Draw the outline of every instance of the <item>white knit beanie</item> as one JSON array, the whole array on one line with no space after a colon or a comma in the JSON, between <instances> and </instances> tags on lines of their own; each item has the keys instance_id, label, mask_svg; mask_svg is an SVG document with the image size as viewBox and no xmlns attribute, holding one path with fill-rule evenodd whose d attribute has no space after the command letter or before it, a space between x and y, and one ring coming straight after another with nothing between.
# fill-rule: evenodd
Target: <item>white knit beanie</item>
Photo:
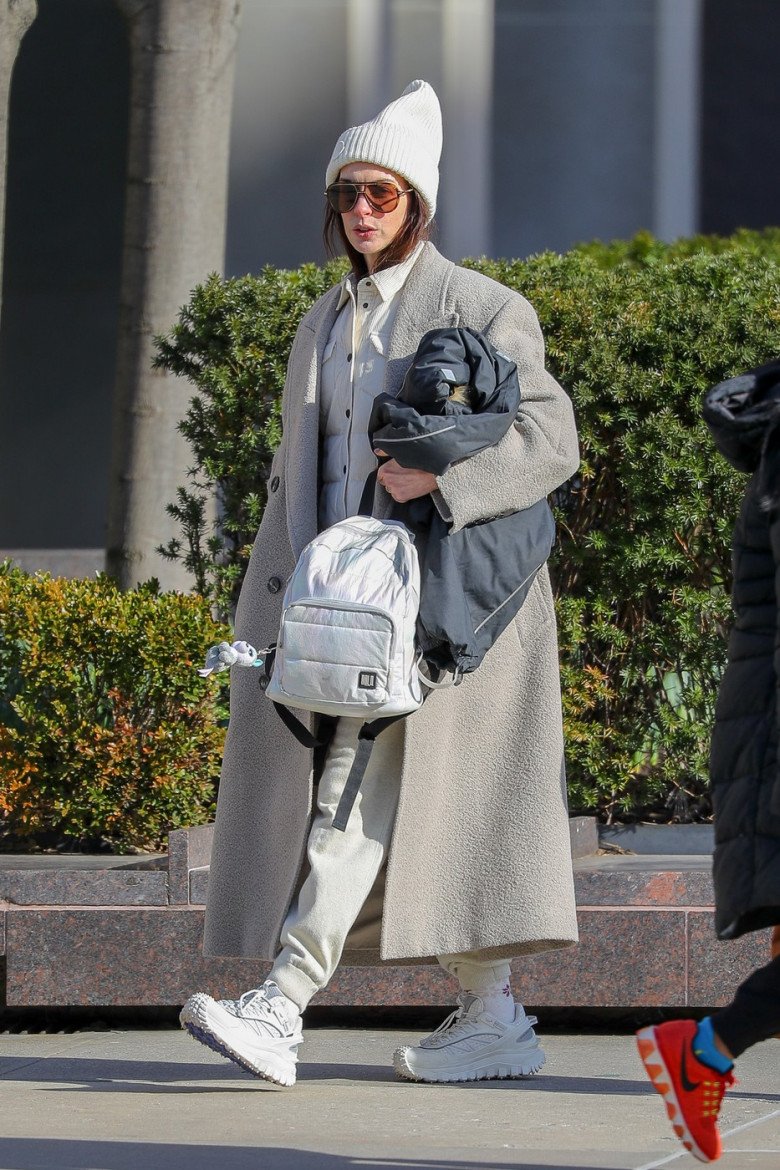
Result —
<instances>
[{"instance_id":1,"label":"white knit beanie","mask_svg":"<svg viewBox=\"0 0 780 1170\"><path fill-rule=\"evenodd\" d=\"M433 88L424 80L415 80L407 86L400 97L388 105L371 121L346 130L339 138L326 171L326 187L337 180L341 168L353 162L369 163L400 174L418 191L428 208L428 223L435 214L439 176L438 165L442 148L442 122L439 101Z\"/></svg>"}]
</instances>

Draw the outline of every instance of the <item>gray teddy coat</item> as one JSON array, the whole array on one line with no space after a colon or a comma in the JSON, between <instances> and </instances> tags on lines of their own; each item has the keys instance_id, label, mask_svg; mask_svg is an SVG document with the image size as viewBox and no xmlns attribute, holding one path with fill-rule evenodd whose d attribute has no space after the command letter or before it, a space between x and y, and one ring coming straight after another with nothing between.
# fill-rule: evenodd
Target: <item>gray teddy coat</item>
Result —
<instances>
[{"instance_id":1,"label":"gray teddy coat","mask_svg":"<svg viewBox=\"0 0 780 1170\"><path fill-rule=\"evenodd\" d=\"M421 709L406 719L400 803L387 864L379 956L399 961L484 948L496 959L570 945L577 937L566 798L556 630L550 581L543 567L519 613L476 670L457 687L432 693ZM440 505L450 511L454 528L532 505L563 483L578 467L578 445L570 400L545 369L543 343L535 313L524 298L482 275L452 264L426 243L403 288L387 356L385 391L396 395L422 335L431 328L467 326L485 332L492 344L517 363L522 398L516 423L498 444L450 468L439 479ZM288 732L258 684L258 671L235 671L231 682L231 713L220 786L207 901L204 950L207 955L275 958L281 927L300 879L312 808L312 757ZM283 402L283 437L270 471L268 500L238 604L234 636L262 648L277 638L284 588L301 550L317 533L319 374L323 351L335 319L339 292L335 287L318 300L300 323L290 356ZM374 515L388 515L393 500L377 486Z\"/></svg>"}]
</instances>

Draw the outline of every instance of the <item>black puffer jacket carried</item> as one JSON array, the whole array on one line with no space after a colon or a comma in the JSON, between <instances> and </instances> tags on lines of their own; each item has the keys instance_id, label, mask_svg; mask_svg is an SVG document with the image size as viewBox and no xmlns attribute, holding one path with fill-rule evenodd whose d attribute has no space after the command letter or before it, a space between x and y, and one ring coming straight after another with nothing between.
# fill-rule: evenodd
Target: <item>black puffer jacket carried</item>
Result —
<instances>
[{"instance_id":1,"label":"black puffer jacket carried","mask_svg":"<svg viewBox=\"0 0 780 1170\"><path fill-rule=\"evenodd\" d=\"M415 535L420 556L421 590L416 639L427 664L459 675L476 669L493 643L517 614L538 572L549 556L556 529L546 498L526 509L453 531L429 495L395 507L392 515L406 524ZM496 350L482 334L467 328L441 328L424 334L397 399L384 393L375 399L368 429L372 444L404 466L441 475L452 463L471 456L498 442L514 423L521 400L516 364Z\"/></svg>"},{"instance_id":2,"label":"black puffer jacket carried","mask_svg":"<svg viewBox=\"0 0 780 1170\"><path fill-rule=\"evenodd\" d=\"M714 872L717 935L727 940L780 922L780 757L777 750L780 701L780 423L780 360L715 386L704 398L703 414L719 451L739 470L750 473L733 538L733 603L735 618L729 642L728 663L719 691L710 757L710 770L715 816Z\"/></svg>"}]
</instances>

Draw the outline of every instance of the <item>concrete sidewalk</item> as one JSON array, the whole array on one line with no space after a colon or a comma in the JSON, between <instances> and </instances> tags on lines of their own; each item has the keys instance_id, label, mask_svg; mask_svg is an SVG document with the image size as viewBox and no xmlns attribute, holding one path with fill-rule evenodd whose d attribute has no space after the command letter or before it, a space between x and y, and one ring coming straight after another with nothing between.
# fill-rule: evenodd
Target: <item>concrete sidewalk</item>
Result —
<instances>
[{"instance_id":1,"label":"concrete sidewalk","mask_svg":"<svg viewBox=\"0 0 780 1170\"><path fill-rule=\"evenodd\" d=\"M549 1035L544 1041L549 1063L536 1079L432 1087L396 1080L389 1063L394 1047L417 1038L421 1033L360 1028L312 1027L305 1033L297 1087L286 1091L250 1077L176 1030L139 1030L46 1035L0 1035L0 1170L314 1170L378 1167L388 1170L479 1170L490 1167L643 1170L669 1165L680 1170L697 1165L672 1136L661 1101L644 1077L631 1036ZM740 1084L725 1098L721 1128L725 1141L724 1170L777 1170L780 1165L780 1041L768 1041L740 1060Z\"/></svg>"}]
</instances>

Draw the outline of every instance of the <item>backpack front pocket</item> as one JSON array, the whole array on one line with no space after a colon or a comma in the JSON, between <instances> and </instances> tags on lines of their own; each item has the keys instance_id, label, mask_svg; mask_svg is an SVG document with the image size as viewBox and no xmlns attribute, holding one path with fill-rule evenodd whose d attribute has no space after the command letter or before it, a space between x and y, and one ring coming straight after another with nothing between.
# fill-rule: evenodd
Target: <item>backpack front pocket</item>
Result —
<instances>
[{"instance_id":1,"label":"backpack front pocket","mask_svg":"<svg viewBox=\"0 0 780 1170\"><path fill-rule=\"evenodd\" d=\"M391 618L382 610L355 605L325 604L303 600L290 605L284 613L274 672L279 686L286 695L310 702L317 699L366 710L389 700L390 667L394 642L394 626Z\"/></svg>"}]
</instances>

